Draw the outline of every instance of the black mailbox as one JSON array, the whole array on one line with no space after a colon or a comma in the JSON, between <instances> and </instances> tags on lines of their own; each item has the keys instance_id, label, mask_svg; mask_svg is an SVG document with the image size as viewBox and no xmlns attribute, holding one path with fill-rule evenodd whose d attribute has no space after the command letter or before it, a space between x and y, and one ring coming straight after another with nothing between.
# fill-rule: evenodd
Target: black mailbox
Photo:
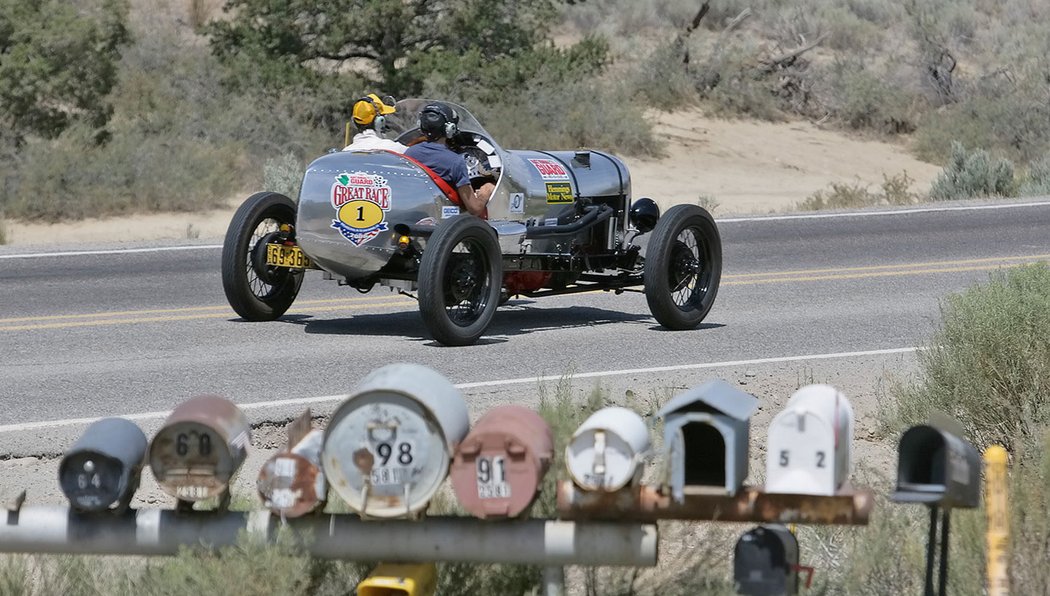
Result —
<instances>
[{"instance_id":1,"label":"black mailbox","mask_svg":"<svg viewBox=\"0 0 1050 596\"><path fill-rule=\"evenodd\" d=\"M890 496L893 501L905 503L920 503L947 508L974 508L978 506L980 498L981 459L976 448L953 432L930 425L918 425L909 429L903 434L899 444L897 490Z\"/></svg>"},{"instance_id":2,"label":"black mailbox","mask_svg":"<svg viewBox=\"0 0 1050 596\"><path fill-rule=\"evenodd\" d=\"M73 509L81 511L101 511L109 509L115 505L119 512L127 508L139 483L140 472L145 460L147 440L141 429L134 423L122 418L105 418L97 421L88 426L84 433L64 455L59 466L59 481L61 489L69 500Z\"/></svg>"},{"instance_id":3,"label":"black mailbox","mask_svg":"<svg viewBox=\"0 0 1050 596\"><path fill-rule=\"evenodd\" d=\"M799 556L797 539L786 527L775 525L758 526L743 534L736 544L734 552L734 580L736 584L737 593L756 596L773 596L797 593Z\"/></svg>"}]
</instances>

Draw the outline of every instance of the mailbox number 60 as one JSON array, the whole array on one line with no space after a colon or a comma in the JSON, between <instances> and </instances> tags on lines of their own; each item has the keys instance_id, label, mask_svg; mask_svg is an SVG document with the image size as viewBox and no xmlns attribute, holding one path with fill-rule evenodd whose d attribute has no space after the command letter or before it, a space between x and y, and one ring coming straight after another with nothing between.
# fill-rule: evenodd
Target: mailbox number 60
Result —
<instances>
[{"instance_id":1,"label":"mailbox number 60","mask_svg":"<svg viewBox=\"0 0 1050 596\"><path fill-rule=\"evenodd\" d=\"M190 439L189 434L198 434L196 433L179 433L176 438L176 453L180 456L185 456L189 453L190 445ZM197 445L199 455L204 456L210 455L212 449L210 433L199 433Z\"/></svg>"}]
</instances>

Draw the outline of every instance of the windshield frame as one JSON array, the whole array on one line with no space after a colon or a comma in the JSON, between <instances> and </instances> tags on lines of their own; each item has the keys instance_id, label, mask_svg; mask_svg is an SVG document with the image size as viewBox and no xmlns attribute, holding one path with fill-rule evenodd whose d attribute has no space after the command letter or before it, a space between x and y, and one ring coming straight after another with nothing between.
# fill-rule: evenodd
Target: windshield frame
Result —
<instances>
[{"instance_id":1,"label":"windshield frame","mask_svg":"<svg viewBox=\"0 0 1050 596\"><path fill-rule=\"evenodd\" d=\"M418 113L429 103L442 103L452 108L459 117L458 127L461 132L479 135L483 137L496 148L501 149L493 137L467 109L458 104L449 101L420 98L406 98L395 102L396 112L386 116L387 130L395 138L400 138L407 133L418 129Z\"/></svg>"}]
</instances>

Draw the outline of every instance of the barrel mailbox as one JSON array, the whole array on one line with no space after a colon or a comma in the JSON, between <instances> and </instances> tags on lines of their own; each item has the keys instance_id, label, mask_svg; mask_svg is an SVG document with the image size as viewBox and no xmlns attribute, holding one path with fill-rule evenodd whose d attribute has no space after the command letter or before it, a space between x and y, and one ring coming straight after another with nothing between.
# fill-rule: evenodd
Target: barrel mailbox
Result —
<instances>
[{"instance_id":1,"label":"barrel mailbox","mask_svg":"<svg viewBox=\"0 0 1050 596\"><path fill-rule=\"evenodd\" d=\"M765 596L796 594L798 586L799 551L797 539L787 528L779 525L763 525L755 528L743 534L736 544L734 551L734 578L738 594Z\"/></svg>"},{"instance_id":2,"label":"barrel mailbox","mask_svg":"<svg viewBox=\"0 0 1050 596\"><path fill-rule=\"evenodd\" d=\"M571 478L581 489L595 491L616 491L640 479L642 459L650 447L650 437L644 420L632 410L621 407L606 407L592 414L574 433L565 451L565 459Z\"/></svg>"},{"instance_id":3,"label":"barrel mailbox","mask_svg":"<svg viewBox=\"0 0 1050 596\"><path fill-rule=\"evenodd\" d=\"M816 384L801 388L792 395L783 411L777 414L769 428L766 461L766 492L775 493L818 495L835 495L848 479L851 463L851 447L854 423L853 410L846 396L832 386Z\"/></svg>"},{"instance_id":4,"label":"barrel mailbox","mask_svg":"<svg viewBox=\"0 0 1050 596\"><path fill-rule=\"evenodd\" d=\"M446 477L455 447L466 435L469 425L467 407L461 393L442 375L422 365L400 363L385 366L368 374L334 413L325 432L321 463L330 485L351 508L363 516L389 518L413 516L425 508Z\"/></svg>"},{"instance_id":5,"label":"barrel mailbox","mask_svg":"<svg viewBox=\"0 0 1050 596\"><path fill-rule=\"evenodd\" d=\"M890 500L907 503L920 503L948 508L973 508L978 506L980 498L981 458L975 447L960 437L961 433L932 425L918 425L910 428L903 434L899 444L898 461L898 476L896 489Z\"/></svg>"},{"instance_id":6,"label":"barrel mailbox","mask_svg":"<svg viewBox=\"0 0 1050 596\"><path fill-rule=\"evenodd\" d=\"M672 498L677 502L683 502L686 494L703 495L736 495L748 473L749 422L758 404L757 398L721 380L712 380L684 392L671 399L658 413L664 420L664 447L669 465L669 481Z\"/></svg>"},{"instance_id":7,"label":"barrel mailbox","mask_svg":"<svg viewBox=\"0 0 1050 596\"><path fill-rule=\"evenodd\" d=\"M265 506L276 515L289 518L299 517L319 508L325 503L327 494L327 482L321 466L321 451L324 433L320 430L312 428L310 409L288 426L288 445L265 462L260 471L257 481L257 488Z\"/></svg>"},{"instance_id":8,"label":"barrel mailbox","mask_svg":"<svg viewBox=\"0 0 1050 596\"><path fill-rule=\"evenodd\" d=\"M182 403L173 410L153 439L149 451L150 467L158 483L164 491L186 504L218 496L228 499L228 486L234 475L245 459L250 438L250 428L247 417L236 405L224 398L214 395L201 395Z\"/></svg>"},{"instance_id":9,"label":"barrel mailbox","mask_svg":"<svg viewBox=\"0 0 1050 596\"><path fill-rule=\"evenodd\" d=\"M543 478L549 467L553 453L553 441L551 429L538 413L518 405L505 405L490 410L478 421L456 450L450 473L453 488L460 503L466 511L479 518L505 518L518 516L527 510L540 490Z\"/></svg>"},{"instance_id":10,"label":"barrel mailbox","mask_svg":"<svg viewBox=\"0 0 1050 596\"><path fill-rule=\"evenodd\" d=\"M147 440L143 432L134 422L121 418L105 418L94 422L86 428L83 434L64 455L59 466L59 484L74 510L90 512L102 511L114 508L119 511L126 510L139 484L141 468L144 464L147 445Z\"/></svg>"}]
</instances>

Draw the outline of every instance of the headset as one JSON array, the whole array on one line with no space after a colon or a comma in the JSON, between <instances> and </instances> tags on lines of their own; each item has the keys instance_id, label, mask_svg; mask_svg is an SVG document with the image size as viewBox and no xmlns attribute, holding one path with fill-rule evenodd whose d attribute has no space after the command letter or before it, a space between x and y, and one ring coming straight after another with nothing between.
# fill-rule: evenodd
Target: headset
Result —
<instances>
[{"instance_id":1,"label":"headset","mask_svg":"<svg viewBox=\"0 0 1050 596\"><path fill-rule=\"evenodd\" d=\"M364 125L372 124L377 133L383 133L386 128L386 117L381 113L381 109L371 97L365 96L355 102L355 104L363 101L369 103L373 110L374 114L371 122L367 122L357 123Z\"/></svg>"},{"instance_id":2,"label":"headset","mask_svg":"<svg viewBox=\"0 0 1050 596\"><path fill-rule=\"evenodd\" d=\"M423 130L422 121L424 114L434 114L440 117L444 121L443 130L445 139L451 139L459 132L458 125L458 115L453 108L439 104L429 104L420 113L420 129Z\"/></svg>"}]
</instances>

